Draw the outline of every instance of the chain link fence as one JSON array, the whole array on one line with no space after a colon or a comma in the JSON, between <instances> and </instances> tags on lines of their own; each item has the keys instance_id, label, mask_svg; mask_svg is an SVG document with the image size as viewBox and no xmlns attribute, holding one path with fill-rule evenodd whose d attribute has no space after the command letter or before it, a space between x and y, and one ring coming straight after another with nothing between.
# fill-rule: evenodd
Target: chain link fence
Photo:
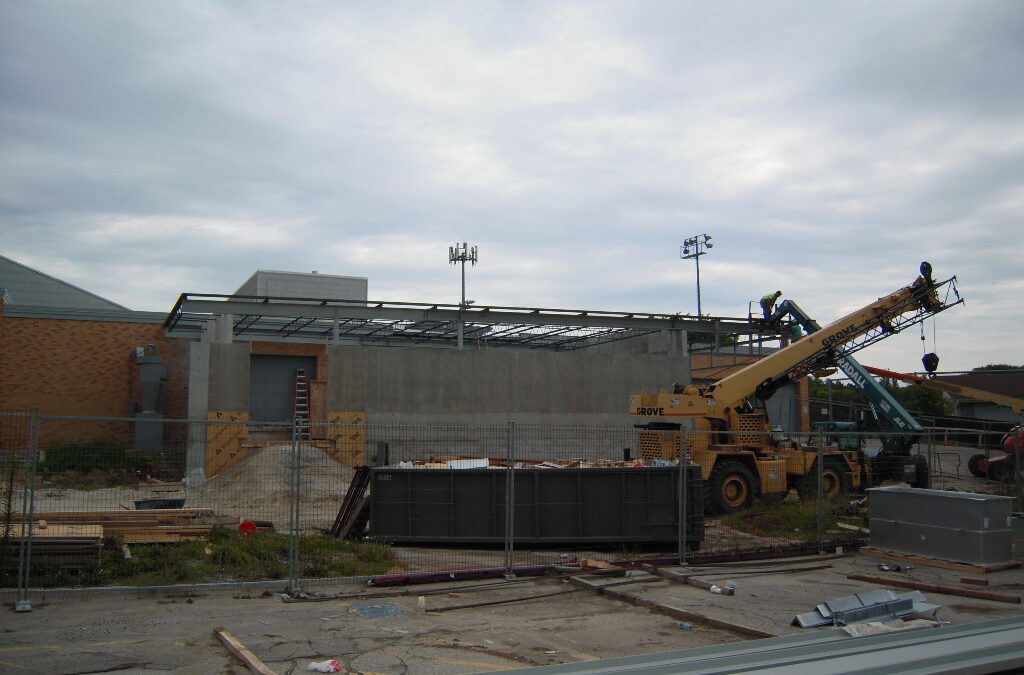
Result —
<instances>
[{"instance_id":1,"label":"chain link fence","mask_svg":"<svg viewBox=\"0 0 1024 675\"><path fill-rule=\"evenodd\" d=\"M866 542L865 488L885 482L1016 497L1021 505L1020 452L1005 455L1001 432L932 428L902 455L886 456L894 439L883 434L836 429L796 435L691 431L685 428L592 427L537 425L424 425L368 424L355 417L324 424L260 423L223 416L201 421L163 420L159 449L132 449L132 419L52 417L33 412L0 414L0 434L3 586L26 602L32 589L96 586L153 586L264 581L294 591L315 580L373 576L378 583L402 583L413 577L520 574L590 562L699 562L825 551Z\"/></svg>"}]
</instances>

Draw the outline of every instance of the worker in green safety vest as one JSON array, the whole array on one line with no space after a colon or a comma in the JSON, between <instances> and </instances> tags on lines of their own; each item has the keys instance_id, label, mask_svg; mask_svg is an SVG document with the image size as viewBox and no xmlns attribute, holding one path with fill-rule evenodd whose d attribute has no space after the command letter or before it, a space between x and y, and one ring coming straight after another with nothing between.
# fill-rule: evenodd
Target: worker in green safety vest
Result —
<instances>
[{"instance_id":1,"label":"worker in green safety vest","mask_svg":"<svg viewBox=\"0 0 1024 675\"><path fill-rule=\"evenodd\" d=\"M777 290L776 292L765 295L761 298L760 303L762 309L766 320L770 318L775 304L778 299L782 294L782 290Z\"/></svg>"}]
</instances>

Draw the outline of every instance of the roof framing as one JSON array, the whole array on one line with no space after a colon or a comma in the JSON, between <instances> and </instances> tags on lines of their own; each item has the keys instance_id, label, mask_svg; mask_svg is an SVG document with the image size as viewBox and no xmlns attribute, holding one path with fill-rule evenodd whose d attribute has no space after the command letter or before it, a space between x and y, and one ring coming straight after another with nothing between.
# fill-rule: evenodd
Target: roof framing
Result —
<instances>
[{"instance_id":1,"label":"roof framing","mask_svg":"<svg viewBox=\"0 0 1024 675\"><path fill-rule=\"evenodd\" d=\"M183 293L163 323L167 334L176 337L200 337L210 320L230 315L233 337L246 340L451 346L456 343L459 323L463 322L464 341L493 347L515 347L535 349L575 350L667 330L764 336L774 334L748 318L715 317L674 314L470 305L460 308L459 304L425 303Z\"/></svg>"}]
</instances>

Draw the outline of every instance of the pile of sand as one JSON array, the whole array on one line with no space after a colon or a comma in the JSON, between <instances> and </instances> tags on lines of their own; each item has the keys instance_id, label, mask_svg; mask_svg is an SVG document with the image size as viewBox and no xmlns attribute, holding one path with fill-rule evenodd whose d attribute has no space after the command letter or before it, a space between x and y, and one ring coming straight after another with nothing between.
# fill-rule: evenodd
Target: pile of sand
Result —
<instances>
[{"instance_id":1,"label":"pile of sand","mask_svg":"<svg viewBox=\"0 0 1024 675\"><path fill-rule=\"evenodd\" d=\"M292 478L293 449L290 441L251 450L245 459L211 477L201 485L188 490L186 506L190 508L211 508L220 516L273 521L278 531L286 531L290 525L290 507L293 493ZM341 466L319 448L302 446L299 453L299 513L301 530L309 532L318 529L327 529L333 523L354 473L353 468Z\"/></svg>"}]
</instances>

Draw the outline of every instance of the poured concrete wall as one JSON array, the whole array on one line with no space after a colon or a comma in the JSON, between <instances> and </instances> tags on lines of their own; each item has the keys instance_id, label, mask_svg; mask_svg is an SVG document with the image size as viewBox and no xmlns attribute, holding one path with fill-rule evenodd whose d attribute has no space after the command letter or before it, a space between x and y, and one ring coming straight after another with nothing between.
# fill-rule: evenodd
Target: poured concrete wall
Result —
<instances>
[{"instance_id":1,"label":"poured concrete wall","mask_svg":"<svg viewBox=\"0 0 1024 675\"><path fill-rule=\"evenodd\" d=\"M664 353L642 354L500 350L487 351L376 347L337 345L328 347L327 409L366 412L371 423L452 423L497 424L509 421L552 424L625 425L633 423L628 414L628 396L641 390L657 391L676 382L689 382L688 358Z\"/></svg>"},{"instance_id":2,"label":"poured concrete wall","mask_svg":"<svg viewBox=\"0 0 1024 675\"><path fill-rule=\"evenodd\" d=\"M209 365L209 388L208 411L249 411L250 357L250 344L246 342L210 344Z\"/></svg>"}]
</instances>

